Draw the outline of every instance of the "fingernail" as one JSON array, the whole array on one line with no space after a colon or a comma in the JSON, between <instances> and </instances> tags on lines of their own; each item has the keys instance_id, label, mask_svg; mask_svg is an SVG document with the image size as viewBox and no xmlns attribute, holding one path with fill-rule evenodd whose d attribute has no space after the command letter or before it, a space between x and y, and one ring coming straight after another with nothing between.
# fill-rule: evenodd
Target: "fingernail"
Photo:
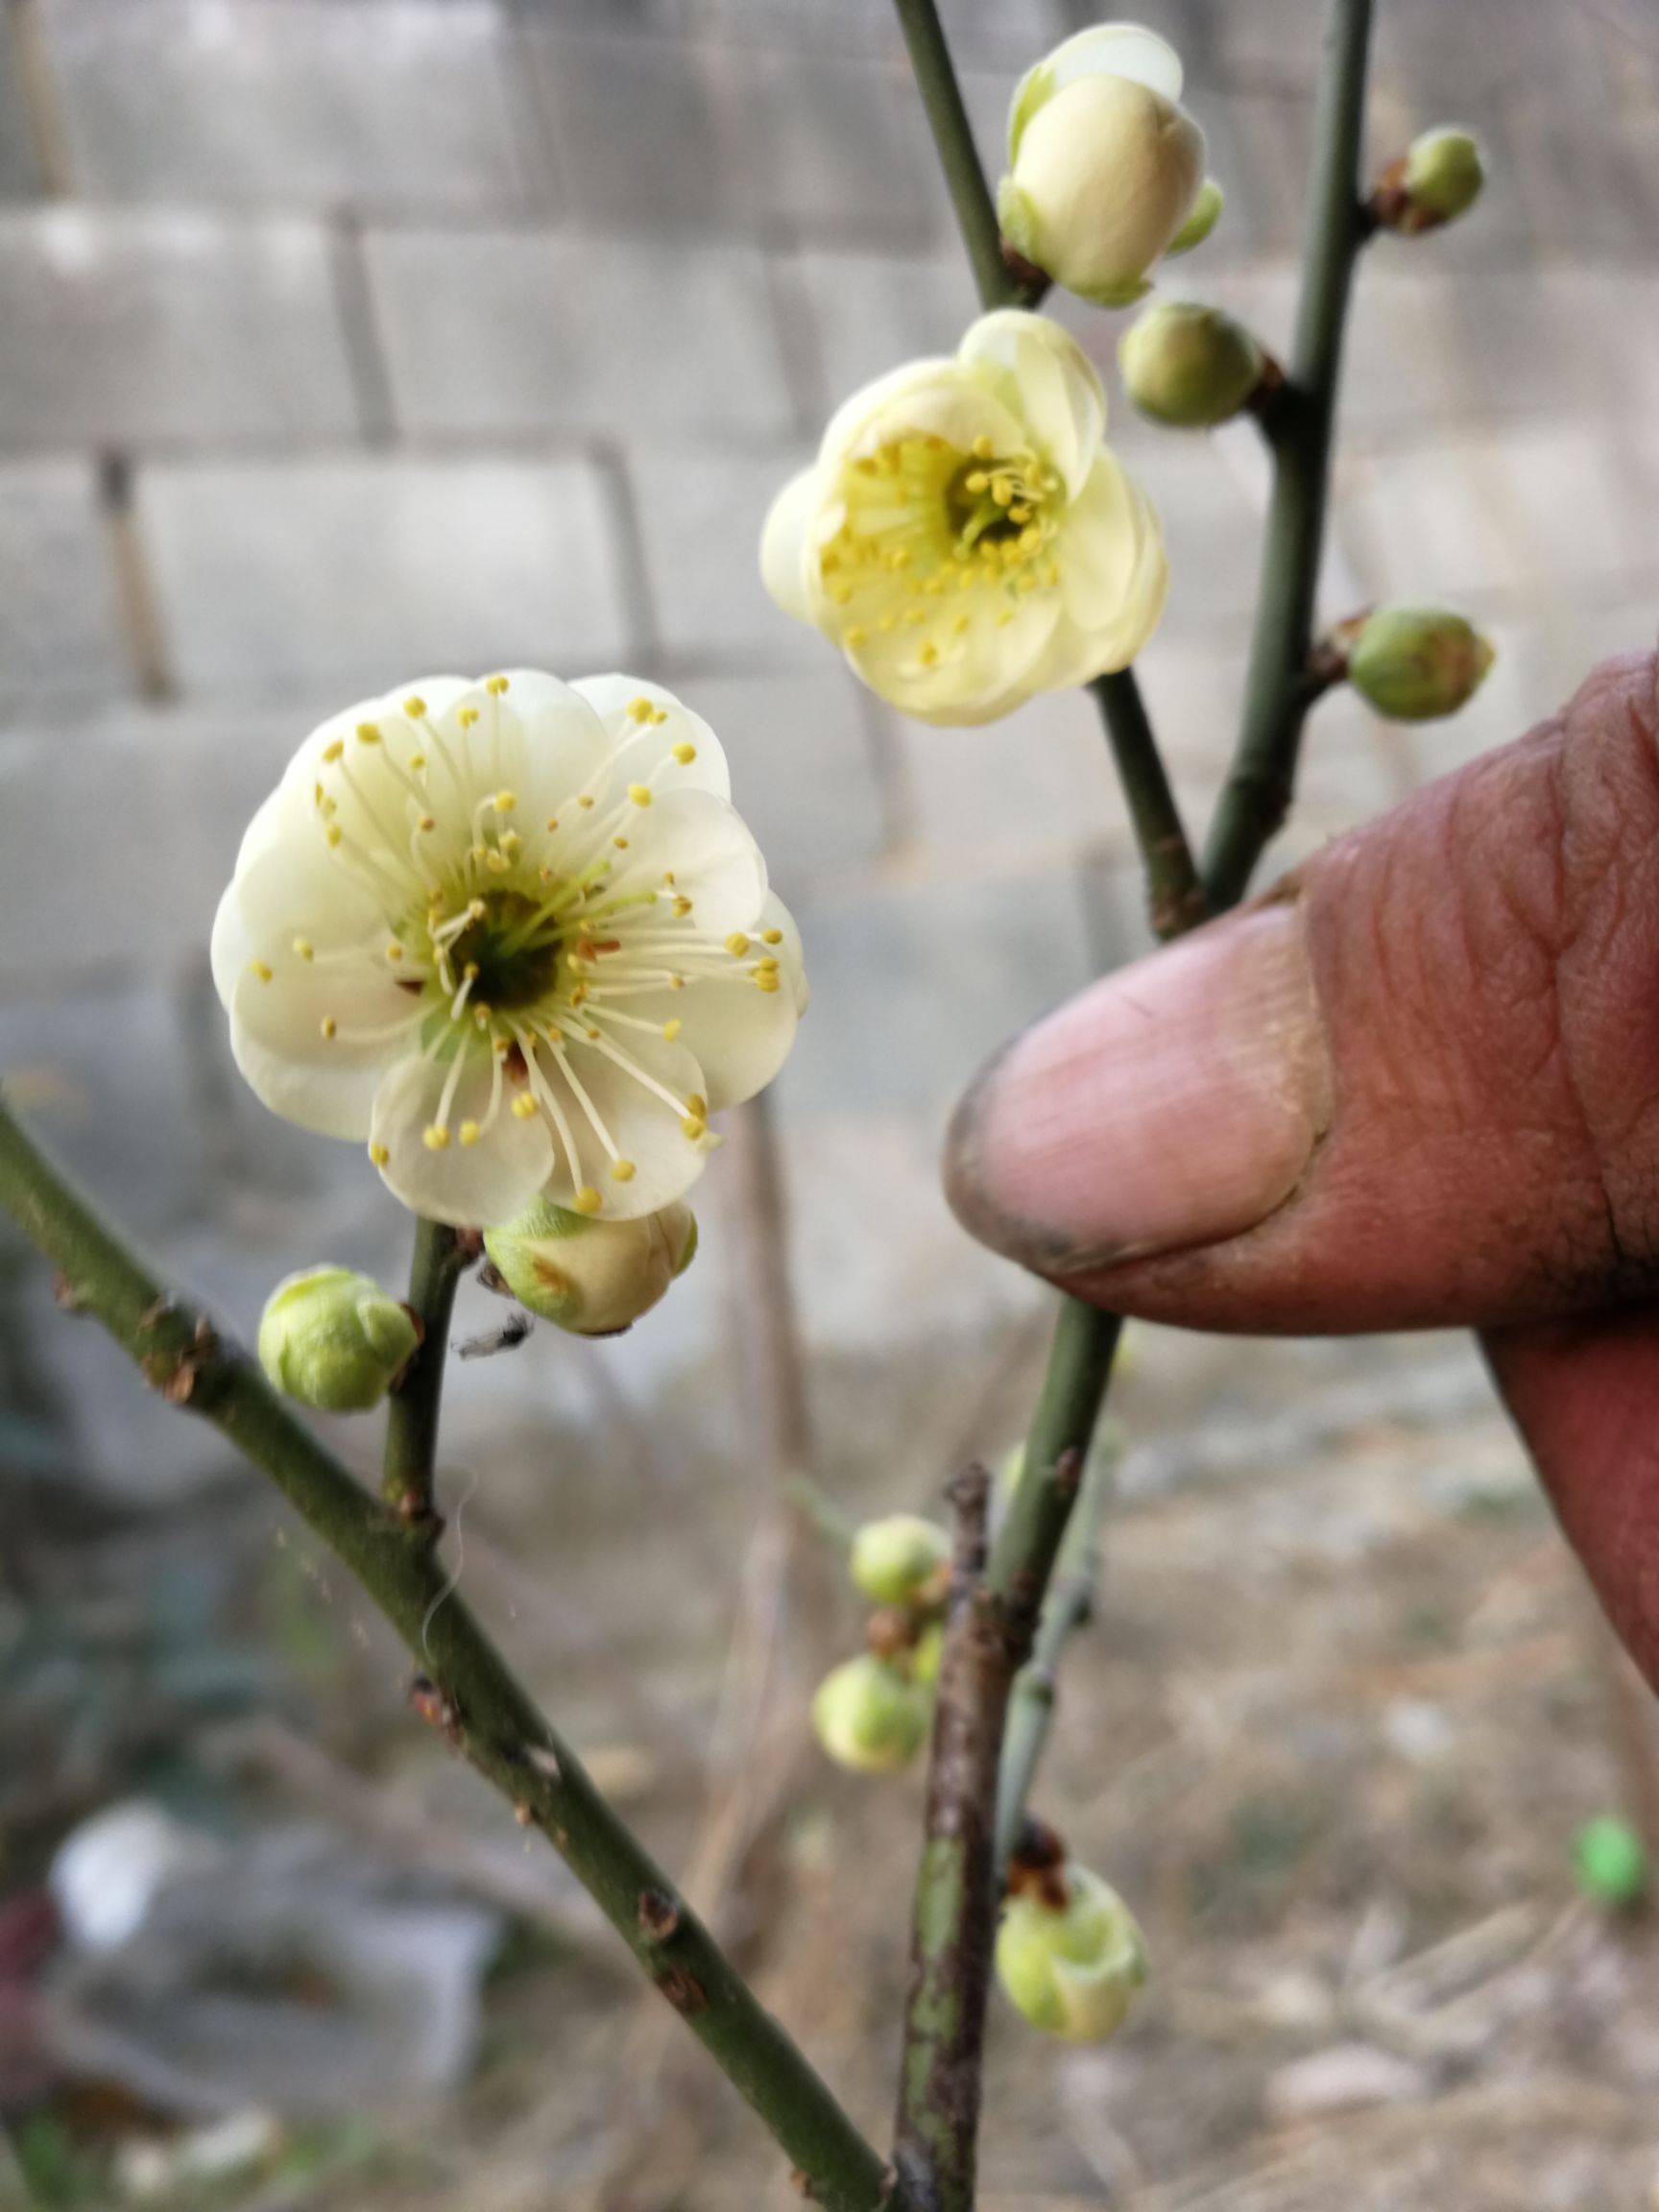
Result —
<instances>
[{"instance_id":1,"label":"fingernail","mask_svg":"<svg viewBox=\"0 0 1659 2212\"><path fill-rule=\"evenodd\" d=\"M1280 1206L1295 1188L1330 1118L1331 1075L1300 907L1285 903L1226 922L1108 978L1027 1031L983 1076L957 1115L947 1162L950 1196L964 1224L998 1250L1050 1273L1078 1272L1215 1242L1252 1227Z\"/></svg>"}]
</instances>

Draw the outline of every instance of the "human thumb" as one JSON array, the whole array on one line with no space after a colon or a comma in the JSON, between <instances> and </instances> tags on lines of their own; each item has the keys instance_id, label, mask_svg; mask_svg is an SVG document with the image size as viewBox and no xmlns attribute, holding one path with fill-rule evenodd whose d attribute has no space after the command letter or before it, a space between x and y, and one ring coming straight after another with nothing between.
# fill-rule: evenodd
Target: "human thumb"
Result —
<instances>
[{"instance_id":1,"label":"human thumb","mask_svg":"<svg viewBox=\"0 0 1659 2212\"><path fill-rule=\"evenodd\" d=\"M1210 1329L1315 1333L1453 1324L1505 1325L1576 1313L1659 1286L1659 662L1640 654L1601 665L1560 715L1334 845L1250 906L1100 983L1023 1034L981 1077L957 1114L948 1156L948 1190L959 1216L982 1239L1089 1299L1136 1314Z\"/></svg>"}]
</instances>

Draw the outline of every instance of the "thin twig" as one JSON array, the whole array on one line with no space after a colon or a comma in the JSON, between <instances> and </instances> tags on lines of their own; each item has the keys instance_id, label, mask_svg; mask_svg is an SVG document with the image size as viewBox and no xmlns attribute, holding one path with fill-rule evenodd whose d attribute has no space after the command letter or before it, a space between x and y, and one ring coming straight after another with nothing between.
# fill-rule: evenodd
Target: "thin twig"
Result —
<instances>
[{"instance_id":1,"label":"thin twig","mask_svg":"<svg viewBox=\"0 0 1659 2212\"><path fill-rule=\"evenodd\" d=\"M420 1707L513 1806L522 1825L538 1827L552 1842L650 1977L777 2139L816 2203L834 2212L895 2212L902 2201L895 2178L778 2022L767 2013L699 1920L610 1806L456 1594L431 1619L426 1639L431 1680L421 1684ZM74 1308L95 1316L162 1396L205 1417L265 1475L349 1570L413 1652L421 1649L423 1622L447 1577L434 1547L410 1545L402 1523L356 1480L276 1395L252 1361L219 1337L204 1313L170 1295L33 1143L0 1096L0 1206L59 1269Z\"/></svg>"},{"instance_id":2,"label":"thin twig","mask_svg":"<svg viewBox=\"0 0 1659 2212\"><path fill-rule=\"evenodd\" d=\"M389 1400L383 1459L382 1496L402 1522L434 1542L442 1529L434 1509L434 1482L440 1407L453 1302L460 1276L477 1252L452 1228L421 1218L417 1224L408 1300L422 1332L420 1346Z\"/></svg>"},{"instance_id":3,"label":"thin twig","mask_svg":"<svg viewBox=\"0 0 1659 2212\"><path fill-rule=\"evenodd\" d=\"M1075 1505L1068 1523L1053 1579L1046 1599L1031 1656L1012 1686L998 1780L996 1852L998 1870L1004 1868L1018 1839L1057 1698L1059 1663L1067 1642L1092 1616L1097 1594L1100 1530L1113 1484L1115 1455L1097 1448L1089 1458Z\"/></svg>"},{"instance_id":4,"label":"thin twig","mask_svg":"<svg viewBox=\"0 0 1659 2212\"><path fill-rule=\"evenodd\" d=\"M951 1482L957 1537L939 1681L928 1782L926 1839L918 1884L895 2160L915 2200L928 2212L973 2212L985 2013L992 1961L996 1798L1002 1730L1013 1669L1006 1623L985 1586L990 1477L974 1465Z\"/></svg>"},{"instance_id":5,"label":"thin twig","mask_svg":"<svg viewBox=\"0 0 1659 2212\"><path fill-rule=\"evenodd\" d=\"M1369 231L1359 183L1372 0L1328 0L1300 302L1287 381L1265 426L1274 457L1274 481L1263 551L1261 593L1247 677L1244 717L1234 766L1218 805L1206 858L1205 878L1214 908L1228 907L1242 898L1260 854L1282 825L1290 803L1304 722L1318 690L1309 674L1317 579L1324 531L1341 349L1353 272Z\"/></svg>"}]
</instances>

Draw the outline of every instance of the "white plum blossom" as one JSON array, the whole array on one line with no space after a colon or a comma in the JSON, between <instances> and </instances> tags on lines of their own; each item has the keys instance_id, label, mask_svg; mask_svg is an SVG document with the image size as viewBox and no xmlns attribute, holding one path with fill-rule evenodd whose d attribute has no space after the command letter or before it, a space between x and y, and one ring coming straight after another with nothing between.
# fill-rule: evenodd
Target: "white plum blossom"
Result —
<instances>
[{"instance_id":1,"label":"white plum blossom","mask_svg":"<svg viewBox=\"0 0 1659 2212\"><path fill-rule=\"evenodd\" d=\"M782 610L819 628L874 691L903 711L926 723L968 726L1001 717L1036 692L1075 685L1127 664L1153 632L1165 600L1166 570L1158 516L1104 442L1106 397L1095 371L1074 338L1039 315L1008 308L974 322L953 357L921 360L896 370L847 400L828 424L817 461L784 487L766 520L761 548L762 578Z\"/></svg>"},{"instance_id":2,"label":"white plum blossom","mask_svg":"<svg viewBox=\"0 0 1659 2212\"><path fill-rule=\"evenodd\" d=\"M435 677L351 708L313 731L249 828L214 926L211 962L240 1071L274 1113L322 1134L364 1142L392 1192L417 1213L459 1227L509 1222L538 1194L581 1214L626 1220L668 1206L696 1180L714 1142L708 1118L763 1088L787 1056L806 997L799 933L769 887L762 854L731 802L726 759L711 729L665 689L614 674L567 685L538 671L512 671L481 681Z\"/></svg>"}]
</instances>

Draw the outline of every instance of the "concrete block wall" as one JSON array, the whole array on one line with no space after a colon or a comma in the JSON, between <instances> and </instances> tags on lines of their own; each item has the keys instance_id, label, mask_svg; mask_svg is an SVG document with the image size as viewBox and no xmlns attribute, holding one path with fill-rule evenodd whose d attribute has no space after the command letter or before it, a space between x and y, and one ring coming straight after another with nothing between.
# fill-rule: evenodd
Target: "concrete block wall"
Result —
<instances>
[{"instance_id":1,"label":"concrete block wall","mask_svg":"<svg viewBox=\"0 0 1659 2212\"><path fill-rule=\"evenodd\" d=\"M574 674L619 663L683 686L721 731L778 882L799 906L818 995L779 1096L807 1328L820 1348L991 1327L1031 1295L954 1230L936 1192L936 1139L956 1088L1004 1033L1143 942L1127 824L1085 701L1049 700L983 733L923 731L888 713L762 596L755 542L766 502L850 386L910 353L950 348L974 302L886 0L11 0L0 43L0 1066L90 1180L248 1327L273 1276L321 1255L395 1266L402 1225L357 1154L282 1129L239 1090L205 977L206 928L248 814L319 713L431 667L530 661ZM1435 120L1470 120L1489 140L1493 184L1479 213L1445 238L1376 247L1353 324L1329 581L1333 612L1388 593L1442 593L1492 626L1503 659L1467 716L1419 733L1384 730L1345 700L1320 709L1287 858L1546 712L1601 651L1650 640L1658 614L1659 28L1641 0L1382 0L1374 155ZM1145 0L1142 12L1180 44L1230 209L1175 288L1225 301L1283 344L1293 308L1316 0ZM1165 514L1175 583L1144 683L1194 820L1214 798L1228 746L1256 578L1262 469L1248 438L1155 435L1116 403L1115 431ZM1058 0L943 0L989 158L1019 69L1092 11ZM125 1384L76 1336L50 1353L84 1407L89 1454L144 1481L185 1451L173 1433L99 1410ZM717 1219L705 1289L683 1293L616 1352L618 1372L643 1394L716 1338ZM1109 373L1120 320L1059 304ZM468 1381L461 1416L487 1423L490 1391ZM559 1387L544 1351L513 1388Z\"/></svg>"}]
</instances>

